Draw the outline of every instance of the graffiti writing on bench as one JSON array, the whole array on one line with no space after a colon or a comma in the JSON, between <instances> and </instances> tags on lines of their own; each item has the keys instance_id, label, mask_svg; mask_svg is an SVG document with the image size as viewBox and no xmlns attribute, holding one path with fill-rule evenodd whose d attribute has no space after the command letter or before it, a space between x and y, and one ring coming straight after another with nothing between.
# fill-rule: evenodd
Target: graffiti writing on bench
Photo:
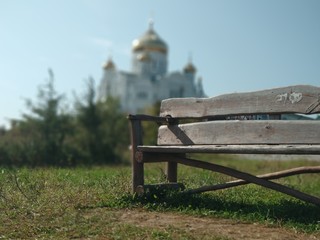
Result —
<instances>
[{"instance_id":1,"label":"graffiti writing on bench","mask_svg":"<svg viewBox=\"0 0 320 240\"><path fill-rule=\"evenodd\" d=\"M288 99L292 104L300 102L302 99L302 93L299 93L293 92L291 93L286 93L280 94L276 96L276 101L278 102L282 102L282 101L286 102Z\"/></svg>"}]
</instances>

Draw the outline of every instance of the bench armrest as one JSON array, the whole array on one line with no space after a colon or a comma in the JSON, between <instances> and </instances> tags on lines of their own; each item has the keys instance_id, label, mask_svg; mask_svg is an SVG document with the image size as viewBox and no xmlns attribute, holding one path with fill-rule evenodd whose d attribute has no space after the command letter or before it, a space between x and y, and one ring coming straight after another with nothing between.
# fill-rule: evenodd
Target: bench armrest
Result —
<instances>
[{"instance_id":1,"label":"bench armrest","mask_svg":"<svg viewBox=\"0 0 320 240\"><path fill-rule=\"evenodd\" d=\"M142 121L152 121L161 124L175 124L177 121L177 119L173 118L170 116L163 117L147 115L143 114L137 114L135 115L129 114L127 118L131 121L135 120Z\"/></svg>"}]
</instances>

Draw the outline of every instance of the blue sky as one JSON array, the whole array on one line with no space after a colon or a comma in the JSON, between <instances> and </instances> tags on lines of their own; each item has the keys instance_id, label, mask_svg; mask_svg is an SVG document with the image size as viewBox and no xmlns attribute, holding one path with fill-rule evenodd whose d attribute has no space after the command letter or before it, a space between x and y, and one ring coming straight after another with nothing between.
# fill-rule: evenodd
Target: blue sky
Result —
<instances>
[{"instance_id":1,"label":"blue sky","mask_svg":"<svg viewBox=\"0 0 320 240\"><path fill-rule=\"evenodd\" d=\"M102 75L102 64L111 55L118 69L130 71L131 59L131 44L134 39L142 35L148 27L148 20L151 16L155 21L154 29L169 44L169 71L181 70L185 66L191 53L194 65L198 68L197 75L202 77L205 91L209 96L233 92L240 92L298 84L308 84L320 86L320 1L316 0L188 0L161 1L161 0L47 0L0 0L0 89L0 125L7 124L7 119L21 117L22 112L27 112L24 99L35 99L39 85L43 84L48 77L48 68L52 69L55 75L56 88L60 93L65 93L71 105L73 101L73 92L80 94L85 89L85 79L92 75L98 85Z\"/></svg>"}]
</instances>

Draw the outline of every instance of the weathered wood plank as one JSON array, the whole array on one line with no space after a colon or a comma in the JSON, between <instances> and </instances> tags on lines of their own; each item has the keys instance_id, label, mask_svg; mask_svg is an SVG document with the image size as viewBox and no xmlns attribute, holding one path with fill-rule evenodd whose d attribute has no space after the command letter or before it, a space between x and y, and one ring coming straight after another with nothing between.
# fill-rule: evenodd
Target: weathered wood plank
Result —
<instances>
[{"instance_id":1,"label":"weathered wood plank","mask_svg":"<svg viewBox=\"0 0 320 240\"><path fill-rule=\"evenodd\" d=\"M200 145L178 146L138 146L137 149L144 152L152 153L156 153L160 155L159 153L215 153L238 154L285 154L304 155L302 154L316 155L320 154L320 144L316 144L312 145Z\"/></svg>"},{"instance_id":2,"label":"weathered wood plank","mask_svg":"<svg viewBox=\"0 0 320 240\"><path fill-rule=\"evenodd\" d=\"M169 115L173 117L182 118L190 117L193 118L211 116L236 115L247 114L256 114L271 113L275 114L280 113L298 113L305 114L320 113L320 88L307 85L297 85L288 87L245 93L239 93L227 94L210 98L195 98L169 99L163 100L161 104L160 116L164 117Z\"/></svg>"},{"instance_id":3,"label":"weathered wood plank","mask_svg":"<svg viewBox=\"0 0 320 240\"><path fill-rule=\"evenodd\" d=\"M227 121L217 121L201 122L177 125L161 126L158 133L158 145L188 145L223 144L320 144L320 121L299 120L295 121L289 121L273 120L267 121L263 120L259 121L251 120L246 121L231 120Z\"/></svg>"}]
</instances>

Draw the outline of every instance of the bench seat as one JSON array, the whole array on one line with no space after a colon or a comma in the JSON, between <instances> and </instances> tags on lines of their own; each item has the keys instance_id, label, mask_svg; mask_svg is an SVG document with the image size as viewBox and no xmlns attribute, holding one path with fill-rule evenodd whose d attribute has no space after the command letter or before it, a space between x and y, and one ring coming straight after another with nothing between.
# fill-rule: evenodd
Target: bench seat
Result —
<instances>
[{"instance_id":1,"label":"bench seat","mask_svg":"<svg viewBox=\"0 0 320 240\"><path fill-rule=\"evenodd\" d=\"M141 145L137 147L139 151L146 152L172 153L206 153L229 154L283 154L306 155L304 154L312 155L316 155L320 154L320 144L308 144L284 145L276 144L278 145L266 144L261 145L199 145L177 146L160 146L156 145L152 146L145 145ZM320 155L319 158L320 161Z\"/></svg>"}]
</instances>

